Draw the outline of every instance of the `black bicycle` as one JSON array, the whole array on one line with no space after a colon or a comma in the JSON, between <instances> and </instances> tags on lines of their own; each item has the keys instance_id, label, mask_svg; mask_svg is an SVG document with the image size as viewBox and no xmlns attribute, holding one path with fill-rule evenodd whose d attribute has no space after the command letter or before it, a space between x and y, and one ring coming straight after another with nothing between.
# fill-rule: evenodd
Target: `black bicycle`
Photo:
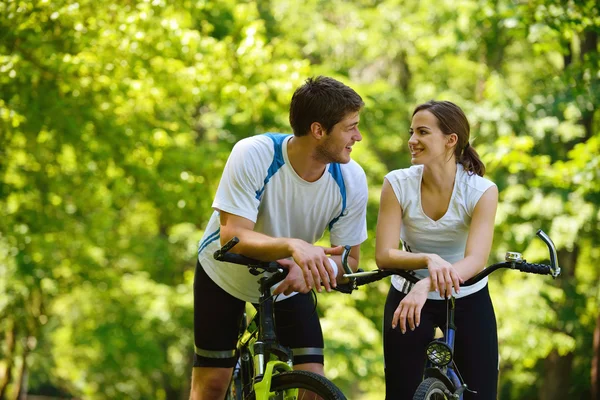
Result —
<instances>
[{"instance_id":1,"label":"black bicycle","mask_svg":"<svg viewBox=\"0 0 600 400\"><path fill-rule=\"evenodd\" d=\"M447 399L462 400L464 392L469 390L467 385L461 377L457 366L453 360L454 346L456 331L454 324L455 298L451 296L447 301L448 315L446 325L443 330L443 336L430 342L426 349L426 357L427 361L422 381L414 395L413 400L442 400ZM529 263L519 253L507 251L504 262L491 265L470 279L464 282L461 286L467 286L477 283L496 270L504 268L513 269L528 273L551 275L554 279L560 275L560 268L558 264L556 249L552 241L541 229L535 234L546 243L550 256L550 265ZM399 275L403 277L414 285L419 279L406 270L386 270L379 269L371 271L343 274L351 280L346 284L337 286L345 293L350 293L359 286L374 282L391 275Z\"/></svg>"},{"instance_id":2,"label":"black bicycle","mask_svg":"<svg viewBox=\"0 0 600 400\"><path fill-rule=\"evenodd\" d=\"M292 350L278 343L275 331L274 299L271 293L271 287L285 278L288 271L276 262L265 262L228 252L240 241L236 236L214 253L214 258L218 260L247 266L252 274L260 277L258 281L260 296L255 316L249 323L243 317L236 349L238 358L226 400L295 400L304 399L345 400L343 393L328 379L315 373L304 371L294 371Z\"/></svg>"}]
</instances>

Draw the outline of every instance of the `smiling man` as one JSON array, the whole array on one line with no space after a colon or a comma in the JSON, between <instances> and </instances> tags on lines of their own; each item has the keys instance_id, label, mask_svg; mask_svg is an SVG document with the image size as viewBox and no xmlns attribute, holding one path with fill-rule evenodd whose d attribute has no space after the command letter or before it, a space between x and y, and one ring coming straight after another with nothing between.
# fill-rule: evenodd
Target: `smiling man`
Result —
<instances>
[{"instance_id":1,"label":"smiling man","mask_svg":"<svg viewBox=\"0 0 600 400\"><path fill-rule=\"evenodd\" d=\"M193 400L222 399L225 395L235 361L235 351L238 329L245 302L257 302L259 296L257 278L242 266L216 261L212 256L215 250L235 236L241 240L233 251L249 257L265 261L278 260L290 273L274 291L281 300L276 302L277 335L281 343L291 348L294 354L294 368L323 374L323 338L320 324L310 292L312 288L330 291L343 272L340 259L343 244L352 246L349 261L351 268L357 269L361 244L367 237L366 222L367 185L364 171L351 157L352 147L363 139L358 128L363 101L354 90L332 78L318 76L308 80L294 92L291 102L289 119L294 135L268 133L243 139L235 145L227 161L213 204L214 210L199 246L194 282L194 317L195 349L191 396ZM330 229L331 247L325 248L313 244L322 237L326 229Z\"/></svg>"}]
</instances>

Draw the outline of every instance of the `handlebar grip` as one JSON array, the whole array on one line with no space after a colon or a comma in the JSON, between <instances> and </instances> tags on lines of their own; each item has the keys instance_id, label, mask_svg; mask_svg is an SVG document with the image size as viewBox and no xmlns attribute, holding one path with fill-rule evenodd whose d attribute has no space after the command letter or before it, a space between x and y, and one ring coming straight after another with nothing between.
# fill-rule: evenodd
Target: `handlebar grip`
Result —
<instances>
[{"instance_id":1,"label":"handlebar grip","mask_svg":"<svg viewBox=\"0 0 600 400\"><path fill-rule=\"evenodd\" d=\"M516 264L516 269L517 269L523 272L538 274L547 275L551 274L551 267L548 265L543 264L527 263Z\"/></svg>"},{"instance_id":2,"label":"handlebar grip","mask_svg":"<svg viewBox=\"0 0 600 400\"><path fill-rule=\"evenodd\" d=\"M243 265L258 265L262 266L264 264L269 264L266 262L262 262L242 255L234 253L226 253L220 252L218 255L216 251L214 257L214 258L220 261L226 262Z\"/></svg>"},{"instance_id":3,"label":"handlebar grip","mask_svg":"<svg viewBox=\"0 0 600 400\"><path fill-rule=\"evenodd\" d=\"M354 287L351 281L347 283L339 284L338 283L334 289L335 290L345 294L350 294L353 292L354 288Z\"/></svg>"},{"instance_id":4,"label":"handlebar grip","mask_svg":"<svg viewBox=\"0 0 600 400\"><path fill-rule=\"evenodd\" d=\"M383 279L385 277L392 275L396 273L394 270L380 270L375 274L366 276L362 276L354 278L357 286L361 286L367 284Z\"/></svg>"},{"instance_id":5,"label":"handlebar grip","mask_svg":"<svg viewBox=\"0 0 600 400\"><path fill-rule=\"evenodd\" d=\"M223 260L222 259L223 255L228 253L231 248L232 248L239 243L239 238L235 236L214 253L214 258L220 261L225 261Z\"/></svg>"}]
</instances>

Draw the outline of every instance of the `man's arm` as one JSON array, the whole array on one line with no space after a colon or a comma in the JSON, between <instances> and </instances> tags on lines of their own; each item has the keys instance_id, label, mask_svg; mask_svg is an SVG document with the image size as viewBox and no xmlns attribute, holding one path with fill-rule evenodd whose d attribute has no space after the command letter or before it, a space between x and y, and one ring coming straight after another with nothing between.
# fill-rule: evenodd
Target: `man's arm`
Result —
<instances>
[{"instance_id":1,"label":"man's arm","mask_svg":"<svg viewBox=\"0 0 600 400\"><path fill-rule=\"evenodd\" d=\"M235 236L240 239L239 244L232 248L231 252L242 254L248 257L263 261L270 261L292 256L288 242L289 238L276 238L254 231L255 223L248 219L240 216L220 211L220 226L221 224L220 237L221 245L225 244Z\"/></svg>"},{"instance_id":2,"label":"man's arm","mask_svg":"<svg viewBox=\"0 0 600 400\"><path fill-rule=\"evenodd\" d=\"M353 272L357 271L359 265L360 253L360 244L351 247L350 253L348 259L348 265ZM345 272L343 268L341 259L341 255L339 256L331 256L330 258L334 260L338 267L337 281L340 282L346 281L347 279L342 277ZM331 244L333 248L338 247L339 246Z\"/></svg>"},{"instance_id":3,"label":"man's arm","mask_svg":"<svg viewBox=\"0 0 600 400\"><path fill-rule=\"evenodd\" d=\"M236 235L241 242L232 249L237 253L263 261L272 261L292 257L297 265L301 268L304 278L309 290L314 286L320 292L322 283L328 291L331 290L330 280L336 287L334 272L327 258L327 254L341 254L341 248L326 248L315 246L300 239L290 238L276 238L254 231L254 223L243 217L221 211L220 215L221 235L221 245L225 244Z\"/></svg>"}]
</instances>

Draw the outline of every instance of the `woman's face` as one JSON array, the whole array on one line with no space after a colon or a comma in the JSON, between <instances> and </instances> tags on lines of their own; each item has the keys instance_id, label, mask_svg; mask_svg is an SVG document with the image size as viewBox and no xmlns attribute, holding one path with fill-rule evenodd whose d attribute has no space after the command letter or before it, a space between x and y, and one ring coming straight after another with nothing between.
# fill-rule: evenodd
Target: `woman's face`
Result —
<instances>
[{"instance_id":1,"label":"woman's face","mask_svg":"<svg viewBox=\"0 0 600 400\"><path fill-rule=\"evenodd\" d=\"M448 161L449 153L452 149L450 143L453 140L452 135L444 135L438 126L438 120L432 113L427 110L422 110L413 115L410 131L410 138L408 142L412 164L428 164L439 161L444 163Z\"/></svg>"}]
</instances>

